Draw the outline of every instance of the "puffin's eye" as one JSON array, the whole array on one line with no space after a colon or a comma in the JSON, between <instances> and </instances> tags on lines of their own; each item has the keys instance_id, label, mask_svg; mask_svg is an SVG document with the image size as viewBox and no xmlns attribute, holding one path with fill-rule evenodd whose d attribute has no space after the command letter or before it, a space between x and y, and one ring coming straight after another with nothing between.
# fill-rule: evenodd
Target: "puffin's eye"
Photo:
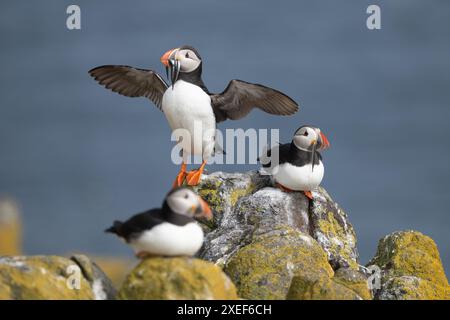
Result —
<instances>
[{"instance_id":1,"label":"puffin's eye","mask_svg":"<svg viewBox=\"0 0 450 320\"><path fill-rule=\"evenodd\" d=\"M187 199L189 198L189 195L187 194L185 194L184 198Z\"/></svg>"},{"instance_id":2,"label":"puffin's eye","mask_svg":"<svg viewBox=\"0 0 450 320\"><path fill-rule=\"evenodd\" d=\"M306 132L302 135L307 136L308 136L308 131L304 131Z\"/></svg>"},{"instance_id":3,"label":"puffin's eye","mask_svg":"<svg viewBox=\"0 0 450 320\"><path fill-rule=\"evenodd\" d=\"M185 57L188 58L189 58L189 54L190 53L186 52Z\"/></svg>"}]
</instances>

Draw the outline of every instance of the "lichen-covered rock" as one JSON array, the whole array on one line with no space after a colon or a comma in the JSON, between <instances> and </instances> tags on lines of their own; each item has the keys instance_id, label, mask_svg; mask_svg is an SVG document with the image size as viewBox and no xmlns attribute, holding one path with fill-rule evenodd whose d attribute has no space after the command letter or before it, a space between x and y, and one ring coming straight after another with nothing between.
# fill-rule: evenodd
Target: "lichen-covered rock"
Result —
<instances>
[{"instance_id":1,"label":"lichen-covered rock","mask_svg":"<svg viewBox=\"0 0 450 320\"><path fill-rule=\"evenodd\" d=\"M333 277L323 272L313 272L309 270L304 271L300 270L293 278L286 298L292 300L371 300L372 296L369 289L366 276L356 270L348 268L341 268L335 272Z\"/></svg>"},{"instance_id":2,"label":"lichen-covered rock","mask_svg":"<svg viewBox=\"0 0 450 320\"><path fill-rule=\"evenodd\" d=\"M362 298L355 292L324 274L320 273L309 273L295 276L293 279L286 298L289 300L361 300Z\"/></svg>"},{"instance_id":3,"label":"lichen-covered rock","mask_svg":"<svg viewBox=\"0 0 450 320\"><path fill-rule=\"evenodd\" d=\"M362 299L366 300L370 300L373 298L371 290L369 289L367 276L362 273L353 269L347 268L339 268L335 273L333 278L333 282L341 284L353 291Z\"/></svg>"},{"instance_id":4,"label":"lichen-covered rock","mask_svg":"<svg viewBox=\"0 0 450 320\"><path fill-rule=\"evenodd\" d=\"M103 271L112 282L116 288L119 288L125 279L128 274L133 268L136 264L135 260L120 257L102 256L90 256L91 260L93 260Z\"/></svg>"},{"instance_id":5,"label":"lichen-covered rock","mask_svg":"<svg viewBox=\"0 0 450 320\"><path fill-rule=\"evenodd\" d=\"M342 267L358 269L358 253L356 247L356 238L353 228L344 212L331 198L322 187L313 192L314 200L310 202L301 192L295 192L287 193L275 188L269 176L261 175L257 172L233 173L217 172L203 176L200 185L196 187L196 191L209 203L214 212L214 223L204 224L207 233L203 249L199 252L199 257L212 261L220 265L225 266L230 258L242 247L251 243L252 237L257 234L263 234L284 225L314 237L325 251L332 266L335 270Z\"/></svg>"},{"instance_id":6,"label":"lichen-covered rock","mask_svg":"<svg viewBox=\"0 0 450 320\"><path fill-rule=\"evenodd\" d=\"M12 199L6 198L0 198L0 256L5 255L21 255L21 242L22 226L20 217L19 210L16 204Z\"/></svg>"},{"instance_id":7,"label":"lichen-covered rock","mask_svg":"<svg viewBox=\"0 0 450 320\"><path fill-rule=\"evenodd\" d=\"M81 255L75 255L71 259L55 256L32 256L0 257L0 299L36 300L85 299L111 299L115 297L115 292L110 281L97 266L86 257Z\"/></svg>"},{"instance_id":8,"label":"lichen-covered rock","mask_svg":"<svg viewBox=\"0 0 450 320\"><path fill-rule=\"evenodd\" d=\"M388 278L383 284L382 290L379 291L376 298L380 300L450 300L450 288L447 286L442 286L420 278L412 276L401 276L399 277Z\"/></svg>"},{"instance_id":9,"label":"lichen-covered rock","mask_svg":"<svg viewBox=\"0 0 450 320\"><path fill-rule=\"evenodd\" d=\"M187 258L183 257L175 258L170 258L156 257L143 260L127 277L122 286L118 294L119 299L131 299L135 300L154 299L193 299L197 300L226 299L237 299L235 286L219 267L209 262L193 258Z\"/></svg>"},{"instance_id":10,"label":"lichen-covered rock","mask_svg":"<svg viewBox=\"0 0 450 320\"><path fill-rule=\"evenodd\" d=\"M237 253L233 255L227 264L225 270L237 287L239 296L246 299L284 299L289 289L293 277L299 272L315 274L322 273L329 277L333 276L333 271L327 260L327 256L317 242L309 236L288 226L280 226L267 233L254 235L250 244L239 249Z\"/></svg>"},{"instance_id":11,"label":"lichen-covered rock","mask_svg":"<svg viewBox=\"0 0 450 320\"><path fill-rule=\"evenodd\" d=\"M381 270L381 288L376 293L376 299L450 299L450 288L442 264L437 247L433 240L427 236L415 231L404 231L393 233L381 239L378 245L376 256L369 263L369 265L377 265Z\"/></svg>"},{"instance_id":12,"label":"lichen-covered rock","mask_svg":"<svg viewBox=\"0 0 450 320\"><path fill-rule=\"evenodd\" d=\"M313 236L327 253L330 262L335 270L339 268L349 268L357 270L359 267L358 262L358 252L356 246L356 235L352 226L349 222L347 215L321 186L317 192L313 192L314 198L309 211L310 215L310 229Z\"/></svg>"}]
</instances>

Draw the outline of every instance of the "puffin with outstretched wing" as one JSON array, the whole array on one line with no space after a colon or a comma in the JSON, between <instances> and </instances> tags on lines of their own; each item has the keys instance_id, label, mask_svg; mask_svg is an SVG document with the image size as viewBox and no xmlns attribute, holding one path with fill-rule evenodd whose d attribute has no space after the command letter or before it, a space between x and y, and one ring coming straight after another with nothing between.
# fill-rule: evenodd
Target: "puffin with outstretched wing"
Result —
<instances>
[{"instance_id":1,"label":"puffin with outstretched wing","mask_svg":"<svg viewBox=\"0 0 450 320\"><path fill-rule=\"evenodd\" d=\"M167 76L171 82L171 87L155 71L135 68L128 66L110 65L100 66L89 71L90 75L104 87L125 96L132 97L147 97L164 113L172 130L183 129L190 134L190 138L180 142L183 158L181 169L174 182L174 187L183 185L184 181L189 185L198 185L207 160L214 154L216 123L229 119L236 120L245 117L252 109L257 108L267 113L275 115L293 115L298 109L298 104L291 98L279 91L259 84L255 84L239 80L231 80L225 90L219 94L210 93L202 80L202 60L197 50L190 46L183 46L167 51L160 59L166 68ZM186 172L186 159L190 155L201 155L203 161L199 169Z\"/></svg>"}]
</instances>

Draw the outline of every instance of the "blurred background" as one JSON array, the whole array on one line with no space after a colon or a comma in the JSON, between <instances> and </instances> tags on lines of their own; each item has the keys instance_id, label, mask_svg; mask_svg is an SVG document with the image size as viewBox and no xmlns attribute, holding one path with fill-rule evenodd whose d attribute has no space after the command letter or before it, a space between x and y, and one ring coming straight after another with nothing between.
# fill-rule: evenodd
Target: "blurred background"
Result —
<instances>
[{"instance_id":1,"label":"blurred background","mask_svg":"<svg viewBox=\"0 0 450 320\"><path fill-rule=\"evenodd\" d=\"M287 142L296 128L303 124L316 124L328 135L333 147L324 153L326 173L323 185L348 214L357 232L361 262L366 263L374 255L378 239L395 230L414 229L431 236L437 243L448 273L450 269L450 216L448 210L450 148L448 144L450 112L450 1L436 1L432 7L423 1L295 1L287 2L183 0L166 1L39 1L9 0L0 3L0 82L0 193L6 203L6 210L20 210L22 214L24 253L29 254L60 254L77 251L98 255L131 257L130 249L103 231L113 221L159 205L178 171L178 167L171 163L170 129L162 114L147 100L126 98L105 90L88 76L87 70L102 64L124 64L153 69L164 74L159 58L166 50L186 43L197 47L204 60L204 81L212 92L221 92L232 78L261 83L282 90L301 104L302 110L290 118L274 117L255 111L243 120L221 123L219 128L280 128L281 141ZM366 9L369 4L381 5L382 30L371 31L366 28ZM66 29L66 8L70 3L81 6L81 30ZM212 165L208 171L239 171L257 169L256 165Z\"/></svg>"}]
</instances>

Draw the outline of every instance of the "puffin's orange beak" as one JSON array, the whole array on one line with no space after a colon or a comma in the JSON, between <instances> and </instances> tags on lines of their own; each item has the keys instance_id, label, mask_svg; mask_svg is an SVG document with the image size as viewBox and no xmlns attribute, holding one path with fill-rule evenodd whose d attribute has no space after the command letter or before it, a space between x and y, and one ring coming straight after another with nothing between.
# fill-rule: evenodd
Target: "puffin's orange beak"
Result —
<instances>
[{"instance_id":1,"label":"puffin's orange beak","mask_svg":"<svg viewBox=\"0 0 450 320\"><path fill-rule=\"evenodd\" d=\"M160 60L163 65L167 67L169 66L169 59L171 55L174 51L176 49L172 49L170 50L169 50L161 56Z\"/></svg>"},{"instance_id":2,"label":"puffin's orange beak","mask_svg":"<svg viewBox=\"0 0 450 320\"><path fill-rule=\"evenodd\" d=\"M321 131L320 136L321 136L322 144L321 149L326 149L330 147L330 143L326 136Z\"/></svg>"},{"instance_id":3,"label":"puffin's orange beak","mask_svg":"<svg viewBox=\"0 0 450 320\"><path fill-rule=\"evenodd\" d=\"M206 201L204 201L200 196L199 199L201 206L201 216L205 217L206 219L211 220L213 216L210 208Z\"/></svg>"}]
</instances>

